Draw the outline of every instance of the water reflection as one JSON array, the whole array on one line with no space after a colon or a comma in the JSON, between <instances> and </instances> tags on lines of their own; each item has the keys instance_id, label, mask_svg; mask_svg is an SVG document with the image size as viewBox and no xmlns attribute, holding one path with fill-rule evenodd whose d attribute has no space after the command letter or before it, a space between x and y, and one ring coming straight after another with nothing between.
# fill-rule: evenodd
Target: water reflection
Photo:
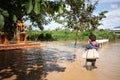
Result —
<instances>
[{"instance_id":1,"label":"water reflection","mask_svg":"<svg viewBox=\"0 0 120 80\"><path fill-rule=\"evenodd\" d=\"M45 49L35 49L23 50L17 49L19 50L14 50L0 51L0 80L6 79L7 80L45 80L43 79L47 76L47 72L57 71L58 72L64 72L66 68L57 64L56 63L56 62L73 61L74 61L74 56L73 56L74 54L73 53L69 51L59 50L56 48L49 48Z\"/></svg>"},{"instance_id":2,"label":"water reflection","mask_svg":"<svg viewBox=\"0 0 120 80\"><path fill-rule=\"evenodd\" d=\"M17 49L19 50L14 50L0 51L0 80L106 80L119 80L120 78L120 68L119 61L120 53L119 55L120 49L119 50L120 44L120 42L116 42L107 44L98 50L100 54L100 59L97 60L97 64L96 64L98 68L91 71L86 70L83 66L84 66L84 61L81 56L84 51L84 48L81 48L85 46L84 44L78 43L76 48L75 49L72 42L68 43L52 42L47 42L43 43L43 44L48 47L37 49L33 49L23 50Z\"/></svg>"},{"instance_id":3,"label":"water reflection","mask_svg":"<svg viewBox=\"0 0 120 80\"><path fill-rule=\"evenodd\" d=\"M39 59L35 59L34 57L34 59L30 61L30 59L29 59L27 54L26 51L22 50L10 50L6 51L1 51L0 54L0 80L6 79L11 80L15 80L13 79L18 80L35 80L42 79L42 76L40 75L46 74L43 72L44 66L43 68L43 63L42 58L39 57ZM35 55L36 57L36 54Z\"/></svg>"},{"instance_id":4,"label":"water reflection","mask_svg":"<svg viewBox=\"0 0 120 80\"><path fill-rule=\"evenodd\" d=\"M64 45L70 48L74 48L74 43L69 43L71 44L66 44ZM76 48L80 48L84 46L86 46L81 43L77 43L76 46Z\"/></svg>"}]
</instances>

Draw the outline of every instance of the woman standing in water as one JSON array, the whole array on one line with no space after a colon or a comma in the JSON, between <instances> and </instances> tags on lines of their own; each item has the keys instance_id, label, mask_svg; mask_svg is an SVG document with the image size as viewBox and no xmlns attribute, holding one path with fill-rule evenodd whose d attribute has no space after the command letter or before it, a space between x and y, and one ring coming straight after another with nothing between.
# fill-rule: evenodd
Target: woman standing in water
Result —
<instances>
[{"instance_id":1,"label":"woman standing in water","mask_svg":"<svg viewBox=\"0 0 120 80\"><path fill-rule=\"evenodd\" d=\"M88 50L96 49L96 51L99 47L99 45L96 41L96 36L93 34L92 33L89 37L89 44L87 45L85 50L87 51ZM91 62L92 69L93 68L98 68L95 66L96 60L99 56L97 52L93 51L91 52L93 53L90 53L93 57L94 55L94 58L87 58L87 57L89 53L89 52L87 52L86 57L86 61L85 66L87 66L87 62ZM97 53L97 57L96 55Z\"/></svg>"}]
</instances>

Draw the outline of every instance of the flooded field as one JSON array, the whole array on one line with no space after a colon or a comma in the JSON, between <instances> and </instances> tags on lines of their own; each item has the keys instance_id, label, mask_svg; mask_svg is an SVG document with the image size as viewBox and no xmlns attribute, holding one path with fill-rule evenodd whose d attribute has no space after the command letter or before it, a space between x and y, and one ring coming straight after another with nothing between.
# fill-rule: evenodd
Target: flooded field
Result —
<instances>
[{"instance_id":1,"label":"flooded field","mask_svg":"<svg viewBox=\"0 0 120 80\"><path fill-rule=\"evenodd\" d=\"M97 60L96 64L97 68L96 69L88 70L84 67L85 60L81 56L84 51L84 46L86 46L82 43L78 43L76 48L72 48L74 47L74 42L46 42L40 43L45 46L47 46L46 47L38 49L34 49L20 50L21 49L14 50L0 51L0 80L120 80L120 62L119 64L120 56L120 41L115 41L117 42L108 43L98 50L100 54L100 58Z\"/></svg>"}]
</instances>

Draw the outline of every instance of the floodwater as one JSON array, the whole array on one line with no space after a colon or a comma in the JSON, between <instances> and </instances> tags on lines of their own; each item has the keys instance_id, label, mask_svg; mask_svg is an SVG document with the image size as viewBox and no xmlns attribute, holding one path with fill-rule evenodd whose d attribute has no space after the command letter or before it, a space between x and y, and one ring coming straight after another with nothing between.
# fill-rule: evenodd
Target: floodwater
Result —
<instances>
[{"instance_id":1,"label":"floodwater","mask_svg":"<svg viewBox=\"0 0 120 80\"><path fill-rule=\"evenodd\" d=\"M0 80L120 80L120 41L115 41L117 42L108 43L103 46L98 50L101 58L97 59L96 65L97 67L96 69L88 70L84 67L85 60L81 56L84 51L84 44L80 42L78 43L76 48L72 48L74 47L74 42L43 42L40 44L46 46L46 47L38 49L34 49L20 50L21 49L14 50L0 51ZM89 62L88 65L90 64Z\"/></svg>"}]
</instances>

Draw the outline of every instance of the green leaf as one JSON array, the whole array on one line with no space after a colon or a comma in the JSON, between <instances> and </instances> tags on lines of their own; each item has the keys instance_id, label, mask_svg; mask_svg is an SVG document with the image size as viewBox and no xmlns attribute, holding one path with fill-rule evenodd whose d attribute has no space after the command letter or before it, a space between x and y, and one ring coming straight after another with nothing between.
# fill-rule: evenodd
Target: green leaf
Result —
<instances>
[{"instance_id":1,"label":"green leaf","mask_svg":"<svg viewBox=\"0 0 120 80\"><path fill-rule=\"evenodd\" d=\"M13 21L16 22L17 20L17 19L16 15L13 15Z\"/></svg>"},{"instance_id":2,"label":"green leaf","mask_svg":"<svg viewBox=\"0 0 120 80\"><path fill-rule=\"evenodd\" d=\"M30 1L26 3L25 7L27 11L27 15L28 14L33 10L33 7L32 0L28 0Z\"/></svg>"},{"instance_id":3,"label":"green leaf","mask_svg":"<svg viewBox=\"0 0 120 80\"><path fill-rule=\"evenodd\" d=\"M3 16L8 17L9 17L9 15L7 11L3 11L2 14Z\"/></svg>"},{"instance_id":4,"label":"green leaf","mask_svg":"<svg viewBox=\"0 0 120 80\"><path fill-rule=\"evenodd\" d=\"M37 14L40 14L40 0L35 0L34 12Z\"/></svg>"},{"instance_id":5,"label":"green leaf","mask_svg":"<svg viewBox=\"0 0 120 80\"><path fill-rule=\"evenodd\" d=\"M0 14L0 28L1 30L4 26L4 16Z\"/></svg>"},{"instance_id":6,"label":"green leaf","mask_svg":"<svg viewBox=\"0 0 120 80\"><path fill-rule=\"evenodd\" d=\"M59 13L62 13L63 11L62 7L60 5L59 7Z\"/></svg>"},{"instance_id":7,"label":"green leaf","mask_svg":"<svg viewBox=\"0 0 120 80\"><path fill-rule=\"evenodd\" d=\"M9 15L8 11L4 10L0 8L0 11L1 15L6 16L4 17L9 17Z\"/></svg>"}]
</instances>

